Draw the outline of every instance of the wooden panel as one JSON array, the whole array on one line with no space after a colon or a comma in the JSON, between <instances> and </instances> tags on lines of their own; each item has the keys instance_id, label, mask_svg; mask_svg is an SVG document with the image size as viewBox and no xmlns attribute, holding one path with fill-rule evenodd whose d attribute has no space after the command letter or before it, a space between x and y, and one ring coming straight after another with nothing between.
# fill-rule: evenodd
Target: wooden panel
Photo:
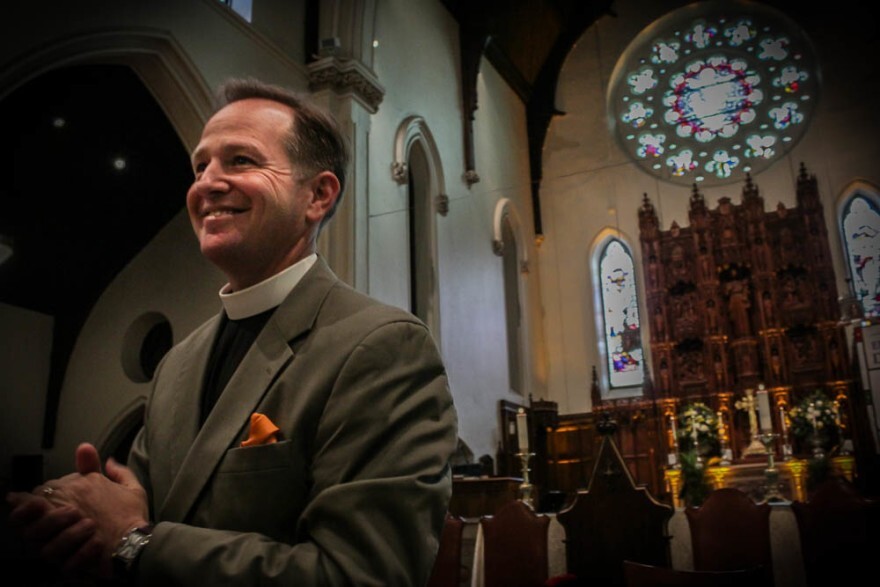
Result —
<instances>
[{"instance_id":1,"label":"wooden panel","mask_svg":"<svg viewBox=\"0 0 880 587\"><path fill-rule=\"evenodd\" d=\"M627 475L623 459L610 435L603 439L597 460L598 464L589 484L589 490L578 492L572 505L559 513L557 517L566 530L566 559L568 572L573 573L583 585L624 586L623 561L630 560L654 565L669 566L670 558L667 525L673 514L672 507L658 502L644 489L635 485L631 476Z\"/></svg>"},{"instance_id":2,"label":"wooden panel","mask_svg":"<svg viewBox=\"0 0 880 587\"><path fill-rule=\"evenodd\" d=\"M452 495L448 511L454 516L471 518L494 514L502 506L517 499L521 479L510 477L492 477L488 478L454 478Z\"/></svg>"}]
</instances>

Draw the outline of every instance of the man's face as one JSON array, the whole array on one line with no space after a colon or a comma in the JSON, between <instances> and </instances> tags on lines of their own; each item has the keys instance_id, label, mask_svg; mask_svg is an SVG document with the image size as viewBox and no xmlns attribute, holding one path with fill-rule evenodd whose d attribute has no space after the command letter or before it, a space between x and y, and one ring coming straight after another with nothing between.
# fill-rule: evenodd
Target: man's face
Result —
<instances>
[{"instance_id":1,"label":"man's face","mask_svg":"<svg viewBox=\"0 0 880 587\"><path fill-rule=\"evenodd\" d=\"M295 113L285 105L262 99L246 99L229 104L214 115L207 123L192 157L195 180L187 194L187 209L203 254L226 274L234 290L240 290L275 274L311 252L312 227L305 215L311 196L311 184L290 161L283 145Z\"/></svg>"}]
</instances>

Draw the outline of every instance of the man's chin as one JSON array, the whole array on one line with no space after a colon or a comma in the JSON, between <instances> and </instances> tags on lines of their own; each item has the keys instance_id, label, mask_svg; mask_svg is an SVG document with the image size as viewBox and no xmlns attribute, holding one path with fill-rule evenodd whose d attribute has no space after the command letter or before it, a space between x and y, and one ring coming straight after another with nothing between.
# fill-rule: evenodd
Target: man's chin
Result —
<instances>
[{"instance_id":1,"label":"man's chin","mask_svg":"<svg viewBox=\"0 0 880 587\"><path fill-rule=\"evenodd\" d=\"M240 256L237 252L241 249L239 244L210 237L201 241L200 246L201 253L208 261L222 269L226 266L235 263L235 259Z\"/></svg>"}]
</instances>

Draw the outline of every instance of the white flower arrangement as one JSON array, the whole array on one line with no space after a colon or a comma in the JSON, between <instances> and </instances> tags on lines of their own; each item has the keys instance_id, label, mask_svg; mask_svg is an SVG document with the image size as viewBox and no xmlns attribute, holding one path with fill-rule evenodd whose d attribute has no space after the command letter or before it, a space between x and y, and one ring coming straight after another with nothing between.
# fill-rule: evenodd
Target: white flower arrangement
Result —
<instances>
[{"instance_id":1,"label":"white flower arrangement","mask_svg":"<svg viewBox=\"0 0 880 587\"><path fill-rule=\"evenodd\" d=\"M821 390L817 390L804 398L798 405L791 408L788 413L791 424L791 432L793 436L800 438L811 438L814 434L824 440L832 440L837 436L839 425L839 414L837 402L833 401Z\"/></svg>"},{"instance_id":2,"label":"white flower arrangement","mask_svg":"<svg viewBox=\"0 0 880 587\"><path fill-rule=\"evenodd\" d=\"M714 411L702 402L694 402L685 406L679 413L677 419L677 432L679 447L682 451L693 450L695 442L699 445L699 449L702 454L717 454L720 449L719 439L718 420Z\"/></svg>"}]
</instances>

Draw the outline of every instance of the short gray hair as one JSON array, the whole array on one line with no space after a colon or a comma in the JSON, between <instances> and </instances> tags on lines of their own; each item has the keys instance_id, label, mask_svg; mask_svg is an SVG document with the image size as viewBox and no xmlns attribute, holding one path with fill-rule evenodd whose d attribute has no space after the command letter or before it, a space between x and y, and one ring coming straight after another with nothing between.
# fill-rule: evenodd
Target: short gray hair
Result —
<instances>
[{"instance_id":1,"label":"short gray hair","mask_svg":"<svg viewBox=\"0 0 880 587\"><path fill-rule=\"evenodd\" d=\"M251 78L233 78L223 82L218 91L218 110L231 103L246 99L258 98L277 102L289 106L294 112L293 122L285 140L285 148L291 161L306 168L309 173L316 174L324 170L334 172L340 183L340 192L333 207L322 220L322 225L332 217L342 198L345 186L346 170L349 163L349 151L346 140L333 116L313 103L308 96L281 86L270 84Z\"/></svg>"}]
</instances>

